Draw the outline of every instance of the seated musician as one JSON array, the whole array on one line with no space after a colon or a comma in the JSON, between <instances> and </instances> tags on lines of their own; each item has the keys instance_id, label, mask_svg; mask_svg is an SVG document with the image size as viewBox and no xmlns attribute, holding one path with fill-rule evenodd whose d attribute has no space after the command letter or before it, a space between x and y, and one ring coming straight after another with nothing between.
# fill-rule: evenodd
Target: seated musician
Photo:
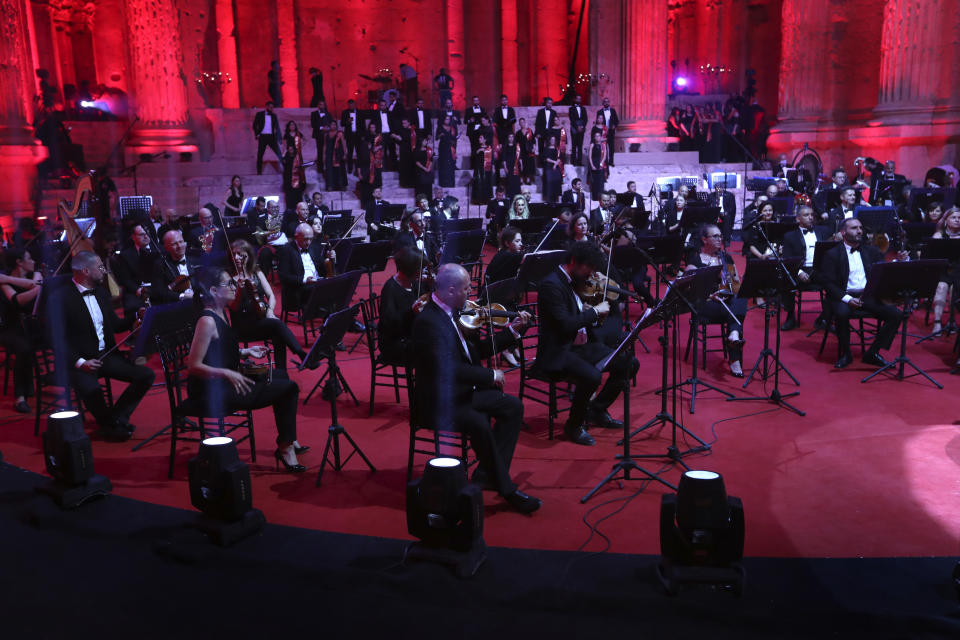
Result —
<instances>
[{"instance_id":1,"label":"seated musician","mask_svg":"<svg viewBox=\"0 0 960 640\"><path fill-rule=\"evenodd\" d=\"M504 185L498 185L495 190L495 197L487 205L485 217L488 221L487 228L488 234L488 238L496 237L499 232L507 223L509 215L509 204L506 198L506 193Z\"/></svg>"},{"instance_id":2,"label":"seated musician","mask_svg":"<svg viewBox=\"0 0 960 640\"><path fill-rule=\"evenodd\" d=\"M266 232L263 236L263 244L258 251L258 262L267 277L271 277L273 269L281 248L290 242L283 229L282 218L277 201L271 200L266 205L266 217L263 222L263 228Z\"/></svg>"},{"instance_id":3,"label":"seated musician","mask_svg":"<svg viewBox=\"0 0 960 640\"><path fill-rule=\"evenodd\" d=\"M151 269L158 254L151 251L149 234L141 224L136 224L131 230L132 246L121 251L112 261L112 270L118 284L122 290L122 304L125 317L134 313L142 306L149 293L149 286L144 287L144 283L149 282L152 276Z\"/></svg>"},{"instance_id":4,"label":"seated musician","mask_svg":"<svg viewBox=\"0 0 960 640\"><path fill-rule=\"evenodd\" d=\"M207 414L215 416L238 410L272 407L278 433L274 455L278 467L281 462L287 471L296 473L305 471L306 467L298 463L297 454L309 449L298 444L296 434L297 422L296 415L299 391L297 384L284 377L251 379L240 372L241 358L263 358L267 352L264 346L254 346L247 349L240 348L236 331L226 322L225 310L234 300L237 290L236 281L221 267L210 267L203 270L199 278L199 291L204 303L204 309L198 321L188 357L188 398L204 398Z\"/></svg>"},{"instance_id":5,"label":"seated musician","mask_svg":"<svg viewBox=\"0 0 960 640\"><path fill-rule=\"evenodd\" d=\"M283 246L278 253L278 273L281 284L281 292L284 302L284 308L289 310L301 308L309 296L309 287L305 286L318 281L322 277L323 253L321 247L313 243L314 235L313 229L308 223L303 223L296 227L293 242Z\"/></svg>"},{"instance_id":6,"label":"seated musician","mask_svg":"<svg viewBox=\"0 0 960 640\"><path fill-rule=\"evenodd\" d=\"M764 235L759 228L760 224L774 221L774 206L772 202L767 201L760 206L758 216L756 220L748 230L744 231L743 252L748 259L769 259L773 257L773 250L767 242Z\"/></svg>"},{"instance_id":7,"label":"seated musician","mask_svg":"<svg viewBox=\"0 0 960 640\"><path fill-rule=\"evenodd\" d=\"M263 230L267 228L268 210L266 200L263 196L257 196L254 208L248 210L246 214L247 220L247 226L252 230Z\"/></svg>"},{"instance_id":8,"label":"seated musician","mask_svg":"<svg viewBox=\"0 0 960 640\"><path fill-rule=\"evenodd\" d=\"M949 299L955 298L960 282L960 265L957 260L953 260L942 275L938 283L934 299L933 309L934 323L933 332L938 333L942 332L941 317ZM960 239L960 208L953 206L940 217L935 231L932 237L936 239Z\"/></svg>"},{"instance_id":9,"label":"seated musician","mask_svg":"<svg viewBox=\"0 0 960 640\"><path fill-rule=\"evenodd\" d=\"M398 272L385 282L380 295L380 320L377 326L379 348L382 362L407 366L411 360L410 345L414 318L426 302L420 299L420 282L423 269L429 262L421 252L410 245L400 249L393 257Z\"/></svg>"},{"instance_id":10,"label":"seated musician","mask_svg":"<svg viewBox=\"0 0 960 640\"><path fill-rule=\"evenodd\" d=\"M292 239L299 225L307 222L310 216L308 203L301 201L296 204L295 210L284 213L282 221L282 230L288 239Z\"/></svg>"},{"instance_id":11,"label":"seated musician","mask_svg":"<svg viewBox=\"0 0 960 640\"><path fill-rule=\"evenodd\" d=\"M563 192L561 199L562 204L570 205L575 212L584 212L586 208L586 195L583 190L582 178L574 178L571 182L571 188Z\"/></svg>"},{"instance_id":12,"label":"seated musician","mask_svg":"<svg viewBox=\"0 0 960 640\"><path fill-rule=\"evenodd\" d=\"M883 254L876 247L862 244L863 230L862 224L857 218L847 218L840 223L841 243L824 254L818 279L826 290L836 324L839 352L835 368L844 368L852 364L849 318L852 310L858 310L877 318L880 323L875 339L862 358L863 362L881 367L887 363L879 354L879 349L889 349L895 336L901 320L901 314L898 307L862 296L872 264L883 262Z\"/></svg>"},{"instance_id":13,"label":"seated musician","mask_svg":"<svg viewBox=\"0 0 960 640\"><path fill-rule=\"evenodd\" d=\"M484 367L478 363L489 356L490 340L481 341L461 331L457 318L470 293L470 279L466 269L454 263L441 265L437 273L435 292L413 322L413 349L419 422L425 427L435 429L455 429L468 436L478 459L478 466L472 481L495 489L511 507L522 513L532 513L541 507L541 501L520 491L510 478L509 471L523 416L523 405L519 399L503 392L505 379L503 371ZM514 320L509 329L496 334L497 345L511 346L518 333L529 321L529 315L521 315Z\"/></svg>"},{"instance_id":14,"label":"seated musician","mask_svg":"<svg viewBox=\"0 0 960 640\"><path fill-rule=\"evenodd\" d=\"M276 299L269 282L257 264L254 248L245 240L239 239L232 242L233 262L236 268L237 295L229 306L231 323L235 329L240 340L245 341L270 340L274 346L276 374L286 376L286 355L288 349L298 356L302 362L306 357L306 353L287 326L275 314ZM263 313L258 308L258 303L264 305Z\"/></svg>"},{"instance_id":15,"label":"seated musician","mask_svg":"<svg viewBox=\"0 0 960 640\"><path fill-rule=\"evenodd\" d=\"M221 229L215 225L214 205L209 203L200 209L198 214L199 226L191 227L186 236L188 248L198 253L209 253L214 250L221 254L225 254L225 237Z\"/></svg>"},{"instance_id":16,"label":"seated musician","mask_svg":"<svg viewBox=\"0 0 960 640\"><path fill-rule=\"evenodd\" d=\"M578 242L570 247L566 262L543 278L538 288L539 334L535 367L547 375L571 381L576 387L564 433L566 437L577 444L594 445L594 439L587 431L588 424L608 428L622 428L623 423L612 418L607 410L640 364L629 354L621 354L613 363L607 381L594 400L589 399L600 386L602 375L595 365L608 356L612 350L595 337L593 329L610 313L610 304L605 300L592 307L582 302L576 292L595 272L604 268L606 263L601 251L591 242Z\"/></svg>"},{"instance_id":17,"label":"seated musician","mask_svg":"<svg viewBox=\"0 0 960 640\"><path fill-rule=\"evenodd\" d=\"M840 196L840 204L823 215L824 222L833 229L838 230L843 220L853 217L856 206L864 204L860 199L855 188L849 186L842 189Z\"/></svg>"},{"instance_id":18,"label":"seated musician","mask_svg":"<svg viewBox=\"0 0 960 640\"><path fill-rule=\"evenodd\" d=\"M322 218L326 216L329 212L329 208L323 202L323 196L321 191L312 192L311 200L308 207L310 216L316 216Z\"/></svg>"},{"instance_id":19,"label":"seated musician","mask_svg":"<svg viewBox=\"0 0 960 640\"><path fill-rule=\"evenodd\" d=\"M33 391L34 357L34 343L33 332L28 331L24 321L35 308L37 297L41 291L42 274L35 270L34 261L29 251L10 246L4 254L6 264L11 265L9 275L0 274L0 289L3 293L2 317L3 321L0 327L0 342L7 352L7 356L15 359L13 370L14 394L15 399L13 409L20 413L30 413L31 409L25 399Z\"/></svg>"},{"instance_id":20,"label":"seated musician","mask_svg":"<svg viewBox=\"0 0 960 640\"><path fill-rule=\"evenodd\" d=\"M99 425L99 436L112 441L128 440L135 428L130 422L130 417L147 391L151 389L155 376L154 371L148 367L132 364L115 350L109 351L116 345L115 332L130 329L136 320L135 314L120 320L115 314L108 294L103 284L106 272L101 258L92 252L82 251L75 255L72 262L73 280L52 294L48 311L52 339L58 370L68 372L69 381ZM129 383L111 409L107 407L99 378L105 377Z\"/></svg>"},{"instance_id":21,"label":"seated musician","mask_svg":"<svg viewBox=\"0 0 960 640\"><path fill-rule=\"evenodd\" d=\"M614 215L614 204L615 196L608 191L603 191L600 196L600 200L598 206L590 211L589 218L589 231L596 235L603 235L613 223Z\"/></svg>"},{"instance_id":22,"label":"seated musician","mask_svg":"<svg viewBox=\"0 0 960 640\"><path fill-rule=\"evenodd\" d=\"M590 219L586 213L579 213L572 217L567 227L567 246L580 242L588 241L595 242L595 236L590 233Z\"/></svg>"},{"instance_id":23,"label":"seated musician","mask_svg":"<svg viewBox=\"0 0 960 640\"><path fill-rule=\"evenodd\" d=\"M180 230L172 229L165 232L162 237L164 253L157 258L153 266L153 277L151 282L150 295L151 305L164 304L193 298L194 293L192 281L198 268L193 262L188 260L186 256L186 243Z\"/></svg>"},{"instance_id":24,"label":"seated musician","mask_svg":"<svg viewBox=\"0 0 960 640\"><path fill-rule=\"evenodd\" d=\"M431 235L426 232L422 213L418 209L406 214L401 221L400 230L393 240L394 252L409 246L422 251L430 262L435 264L439 258L440 249Z\"/></svg>"},{"instance_id":25,"label":"seated musician","mask_svg":"<svg viewBox=\"0 0 960 640\"><path fill-rule=\"evenodd\" d=\"M743 378L742 362L743 340L743 326L747 310L747 300L737 297L732 297L722 303L717 299L711 299L704 302L699 311L700 318L709 322L726 322L729 326L729 334L725 337L731 375L739 378ZM701 244L700 250L689 255L687 261L687 271L702 267L725 266L732 283L739 283L740 279L732 257L723 251L723 236L718 226L709 224L701 227L699 233Z\"/></svg>"},{"instance_id":26,"label":"seated musician","mask_svg":"<svg viewBox=\"0 0 960 640\"><path fill-rule=\"evenodd\" d=\"M488 285L508 279L516 277L522 258L523 245L521 232L516 227L508 226L501 231L499 238L499 251L492 258L485 271L484 282Z\"/></svg>"},{"instance_id":27,"label":"seated musician","mask_svg":"<svg viewBox=\"0 0 960 640\"><path fill-rule=\"evenodd\" d=\"M373 188L372 198L364 205L365 215L364 215L370 242L389 238L393 236L395 231L391 225L386 222L382 222L383 211L390 203L382 198L382 189L378 187Z\"/></svg>"},{"instance_id":28,"label":"seated musician","mask_svg":"<svg viewBox=\"0 0 960 640\"><path fill-rule=\"evenodd\" d=\"M799 208L796 218L799 225L798 229L790 231L784 235L783 258L799 258L804 259L796 276L801 290L807 290L816 286L813 270L813 262L816 243L830 240L831 235L829 229L821 226L814 226L816 215L812 206L804 205ZM796 326L796 296L793 291L789 291L784 294L784 303L787 313L786 319L781 328L785 331L793 330ZM817 327L822 322L822 314L815 323Z\"/></svg>"}]
</instances>

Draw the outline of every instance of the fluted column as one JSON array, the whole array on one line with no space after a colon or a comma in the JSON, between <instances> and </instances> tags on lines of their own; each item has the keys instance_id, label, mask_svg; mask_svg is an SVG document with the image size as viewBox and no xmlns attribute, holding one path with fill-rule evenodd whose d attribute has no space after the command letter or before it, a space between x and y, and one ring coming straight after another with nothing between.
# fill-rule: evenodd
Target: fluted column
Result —
<instances>
[{"instance_id":1,"label":"fluted column","mask_svg":"<svg viewBox=\"0 0 960 640\"><path fill-rule=\"evenodd\" d=\"M806 121L822 119L831 112L828 89L830 78L828 60L831 45L828 41L829 0L784 0L782 7L782 36L778 107L778 119L781 124L791 121Z\"/></svg>"},{"instance_id":2,"label":"fluted column","mask_svg":"<svg viewBox=\"0 0 960 640\"><path fill-rule=\"evenodd\" d=\"M508 96L512 103L520 104L518 28L517 0L501 0L500 6L501 14L501 78L502 92Z\"/></svg>"},{"instance_id":3,"label":"fluted column","mask_svg":"<svg viewBox=\"0 0 960 640\"><path fill-rule=\"evenodd\" d=\"M666 96L668 88L667 31L667 0L624 0L622 12L623 36L623 66L621 70L622 102L618 109L622 122L628 123L618 131L618 138L628 138L630 142L644 142L643 137L663 138L666 115ZM651 147L648 142L644 148L648 151Z\"/></svg>"},{"instance_id":4,"label":"fluted column","mask_svg":"<svg viewBox=\"0 0 960 640\"><path fill-rule=\"evenodd\" d=\"M453 102L455 109L462 109L466 106L464 80L465 52L465 32L463 4L464 0L446 0L447 54L447 71L454 81Z\"/></svg>"},{"instance_id":5,"label":"fluted column","mask_svg":"<svg viewBox=\"0 0 960 640\"><path fill-rule=\"evenodd\" d=\"M235 20L232 0L216 0L216 23L218 35L218 49L219 71L230 79L228 83L224 77L220 84L222 107L232 109L239 108L239 79L236 43Z\"/></svg>"},{"instance_id":6,"label":"fluted column","mask_svg":"<svg viewBox=\"0 0 960 640\"><path fill-rule=\"evenodd\" d=\"M277 0L276 4L277 12L278 53L281 69L281 79L283 83L281 90L284 106L292 108L300 107L299 78L296 39L296 29L293 0Z\"/></svg>"},{"instance_id":7,"label":"fluted column","mask_svg":"<svg viewBox=\"0 0 960 640\"><path fill-rule=\"evenodd\" d=\"M126 0L126 14L130 31L129 44L135 91L136 111L139 121L129 139L128 146L135 154L156 153L164 151L183 152L196 152L197 148L188 124L188 105L182 67L182 52L177 9L173 0Z\"/></svg>"},{"instance_id":8,"label":"fluted column","mask_svg":"<svg viewBox=\"0 0 960 640\"><path fill-rule=\"evenodd\" d=\"M32 214L33 206L32 198L36 179L36 165L47 156L46 150L33 138L31 129L28 125L28 118L32 118L32 98L34 94L33 73L35 66L30 50L30 39L26 13L29 9L25 0L0 0L0 91L0 173L3 177L3 187L0 191L0 222L6 230L12 228L14 218Z\"/></svg>"}]
</instances>

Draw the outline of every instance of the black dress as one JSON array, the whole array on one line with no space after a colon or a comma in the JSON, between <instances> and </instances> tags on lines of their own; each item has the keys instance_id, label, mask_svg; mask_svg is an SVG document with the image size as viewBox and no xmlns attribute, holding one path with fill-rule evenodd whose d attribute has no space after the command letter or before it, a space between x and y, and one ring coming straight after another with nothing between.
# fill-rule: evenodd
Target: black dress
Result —
<instances>
[{"instance_id":1,"label":"black dress","mask_svg":"<svg viewBox=\"0 0 960 640\"><path fill-rule=\"evenodd\" d=\"M557 202L561 194L562 184L562 173L558 166L549 161L556 161L559 157L559 151L555 148L547 148L544 152L543 185L543 201L550 203Z\"/></svg>"},{"instance_id":2,"label":"black dress","mask_svg":"<svg viewBox=\"0 0 960 640\"><path fill-rule=\"evenodd\" d=\"M298 148L297 136L286 134L284 136L285 152L283 159L283 183L285 195L285 204L288 209L294 209L297 203L301 202L306 186L301 180L296 188L293 185L293 166L296 159L299 159L302 165L302 153ZM302 144L302 137L300 141Z\"/></svg>"},{"instance_id":3,"label":"black dress","mask_svg":"<svg viewBox=\"0 0 960 640\"><path fill-rule=\"evenodd\" d=\"M410 345L413 323L415 316L412 306L417 299L417 288L406 289L392 276L385 283L381 291L380 308L380 320L377 326L379 348L382 362L406 366L411 360Z\"/></svg>"},{"instance_id":4,"label":"black dress","mask_svg":"<svg viewBox=\"0 0 960 640\"><path fill-rule=\"evenodd\" d=\"M486 284L492 284L507 279L516 277L523 256L518 252L502 249L491 259L485 273L485 278Z\"/></svg>"},{"instance_id":5,"label":"black dress","mask_svg":"<svg viewBox=\"0 0 960 640\"><path fill-rule=\"evenodd\" d=\"M299 388L295 383L285 378L275 378L269 382L263 378L256 380L255 386L246 394L239 394L228 380L220 378L209 379L191 376L188 380L188 398L202 398L206 416L216 417L238 410L256 409L272 406L278 432L277 444L289 444L296 440L296 416ZM205 310L200 314L214 319L218 335L210 340L203 362L207 366L238 371L240 364L239 345L237 334L223 319L211 310Z\"/></svg>"},{"instance_id":6,"label":"black dress","mask_svg":"<svg viewBox=\"0 0 960 640\"><path fill-rule=\"evenodd\" d=\"M499 160L502 176L499 180L499 185L505 188L507 199L512 200L515 196L520 194L524 168L524 162L521 144L517 143L512 146L504 146ZM517 170L516 176L514 173L515 166Z\"/></svg>"},{"instance_id":7,"label":"black dress","mask_svg":"<svg viewBox=\"0 0 960 640\"><path fill-rule=\"evenodd\" d=\"M325 154L324 162L325 172L325 185L327 191L342 191L346 189L347 185L345 158L345 143L341 134L329 133L324 144Z\"/></svg>"},{"instance_id":8,"label":"black dress","mask_svg":"<svg viewBox=\"0 0 960 640\"><path fill-rule=\"evenodd\" d=\"M591 144L590 149L590 158L592 163L597 169L589 168L589 184L591 192L591 198L595 201L599 201L604 187L606 177L604 168L601 167L604 144Z\"/></svg>"},{"instance_id":9,"label":"black dress","mask_svg":"<svg viewBox=\"0 0 960 640\"><path fill-rule=\"evenodd\" d=\"M242 190L236 191L232 188L230 190L230 194L226 199L225 215L239 216L240 214L244 195Z\"/></svg>"},{"instance_id":10,"label":"black dress","mask_svg":"<svg viewBox=\"0 0 960 640\"><path fill-rule=\"evenodd\" d=\"M430 166L430 171L425 171L415 164L416 174L416 193L425 195L429 198L432 193L432 189L434 172L434 158L431 150L429 161L427 150L420 149L414 155L415 163L425 166Z\"/></svg>"},{"instance_id":11,"label":"black dress","mask_svg":"<svg viewBox=\"0 0 960 640\"><path fill-rule=\"evenodd\" d=\"M439 185L444 188L455 188L456 154L457 136L446 129L442 128L439 135L438 155L439 159L438 179Z\"/></svg>"}]
</instances>

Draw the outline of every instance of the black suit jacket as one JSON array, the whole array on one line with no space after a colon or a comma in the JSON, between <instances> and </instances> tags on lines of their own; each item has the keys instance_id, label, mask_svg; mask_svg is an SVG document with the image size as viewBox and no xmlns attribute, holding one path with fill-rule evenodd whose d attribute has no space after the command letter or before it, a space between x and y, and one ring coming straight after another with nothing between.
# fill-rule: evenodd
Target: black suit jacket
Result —
<instances>
[{"instance_id":1,"label":"black suit jacket","mask_svg":"<svg viewBox=\"0 0 960 640\"><path fill-rule=\"evenodd\" d=\"M509 216L509 201L505 199L501 200L493 199L489 201L486 211L485 217L493 221L495 225L501 227L505 225Z\"/></svg>"},{"instance_id":2,"label":"black suit jacket","mask_svg":"<svg viewBox=\"0 0 960 640\"><path fill-rule=\"evenodd\" d=\"M551 109L552 114L549 122L547 122L547 111L545 106L537 111L535 122L535 134L542 137L548 133L548 129L554 129L556 126L557 118L557 114L555 110Z\"/></svg>"},{"instance_id":3,"label":"black suit jacket","mask_svg":"<svg viewBox=\"0 0 960 640\"><path fill-rule=\"evenodd\" d=\"M410 123L416 131L418 141L423 139L426 134L433 134L434 128L431 111L427 109L421 109L415 108L410 110L408 115ZM419 127L419 113L423 112L423 127Z\"/></svg>"},{"instance_id":4,"label":"black suit jacket","mask_svg":"<svg viewBox=\"0 0 960 640\"><path fill-rule=\"evenodd\" d=\"M831 300L840 301L846 293L846 289L849 276L849 265L845 246L842 242L824 254L820 271L818 275L818 280L824 287ZM869 278L871 268L874 263L883 262L883 253L875 247L861 243L861 256L866 276Z\"/></svg>"},{"instance_id":5,"label":"black suit jacket","mask_svg":"<svg viewBox=\"0 0 960 640\"><path fill-rule=\"evenodd\" d=\"M478 107L475 107L471 105L464 110L464 122L469 125L473 123L480 124L482 118L488 116L485 110L482 106Z\"/></svg>"},{"instance_id":6,"label":"black suit jacket","mask_svg":"<svg viewBox=\"0 0 960 640\"><path fill-rule=\"evenodd\" d=\"M72 369L79 358L90 359L97 358L101 353L98 349L98 341L94 324L83 298L73 282L68 282L57 289L51 297L49 308L53 317L51 332L57 358L58 371L67 371ZM95 295L103 316L104 348L108 349L116 345L114 333L129 329L135 320L135 314L121 320L114 312L108 292L101 286L95 289Z\"/></svg>"},{"instance_id":7,"label":"black suit jacket","mask_svg":"<svg viewBox=\"0 0 960 640\"><path fill-rule=\"evenodd\" d=\"M319 110L314 110L311 114L312 137L316 139L320 138L326 133L320 129L323 127L328 126L333 122L333 118L329 112L325 112L321 114Z\"/></svg>"},{"instance_id":8,"label":"black suit jacket","mask_svg":"<svg viewBox=\"0 0 960 640\"><path fill-rule=\"evenodd\" d=\"M592 326L598 320L598 314L592 309L579 311L574 291L558 267L542 279L538 288L538 306L539 332L536 365L546 372L558 371L562 367L565 356L571 349L579 329Z\"/></svg>"},{"instance_id":9,"label":"black suit jacket","mask_svg":"<svg viewBox=\"0 0 960 640\"><path fill-rule=\"evenodd\" d=\"M725 191L719 194L714 191L709 194L708 202L710 206L720 206L720 198L722 197L724 216L736 216L736 199L733 193Z\"/></svg>"},{"instance_id":10,"label":"black suit jacket","mask_svg":"<svg viewBox=\"0 0 960 640\"><path fill-rule=\"evenodd\" d=\"M830 210L827 214L827 218L825 224L829 225L834 230L838 229L840 224L845 218L842 204ZM858 202L854 204L854 211L857 206L861 206L863 204Z\"/></svg>"},{"instance_id":11,"label":"black suit jacket","mask_svg":"<svg viewBox=\"0 0 960 640\"><path fill-rule=\"evenodd\" d=\"M364 122L365 118L360 110L352 110L355 115L356 127L356 131L354 131L350 128L351 122L351 110L346 109L341 112L340 124L346 136L359 135L363 133L366 129Z\"/></svg>"},{"instance_id":12,"label":"black suit jacket","mask_svg":"<svg viewBox=\"0 0 960 640\"><path fill-rule=\"evenodd\" d=\"M156 258L152 266L152 272L150 296L150 300L153 305L175 302L179 301L179 293L170 290L169 286L173 283L178 274L176 266L168 260L165 254ZM192 281L191 287L196 293L195 279L200 267L189 255L186 257L188 273Z\"/></svg>"},{"instance_id":13,"label":"black suit jacket","mask_svg":"<svg viewBox=\"0 0 960 640\"><path fill-rule=\"evenodd\" d=\"M289 210L284 213L281 222L281 230L291 239L293 239L297 227L301 222L298 215L297 216L296 211Z\"/></svg>"},{"instance_id":14,"label":"black suit jacket","mask_svg":"<svg viewBox=\"0 0 960 640\"><path fill-rule=\"evenodd\" d=\"M795 258L806 259L806 244L800 229L796 229L785 234L783 242L783 257L788 258ZM816 225L813 229L815 236L818 242L828 241L831 236L830 230Z\"/></svg>"},{"instance_id":15,"label":"black suit jacket","mask_svg":"<svg viewBox=\"0 0 960 640\"><path fill-rule=\"evenodd\" d=\"M281 246L278 252L278 273L283 291L298 290L303 286L304 270L299 248L296 244L291 242ZM312 243L307 250L312 259L320 277L322 277L323 271L322 250L319 244Z\"/></svg>"},{"instance_id":16,"label":"black suit jacket","mask_svg":"<svg viewBox=\"0 0 960 640\"><path fill-rule=\"evenodd\" d=\"M589 228L591 233L600 234L603 232L604 222L600 207L596 207L589 212ZM608 210L610 222L615 216L615 212L613 208Z\"/></svg>"},{"instance_id":17,"label":"black suit jacket","mask_svg":"<svg viewBox=\"0 0 960 640\"><path fill-rule=\"evenodd\" d=\"M576 127L580 132L585 133L588 120L586 109L582 105L578 107L575 105L570 107L569 112L569 117L572 129Z\"/></svg>"},{"instance_id":18,"label":"black suit jacket","mask_svg":"<svg viewBox=\"0 0 960 640\"><path fill-rule=\"evenodd\" d=\"M511 132L516 121L515 111L513 107L507 107L507 115L504 119L502 108L501 106L496 106L493 111L494 115L492 120L494 125L499 129L506 129Z\"/></svg>"},{"instance_id":19,"label":"black suit jacket","mask_svg":"<svg viewBox=\"0 0 960 640\"><path fill-rule=\"evenodd\" d=\"M443 121L449 114L452 123L455 127L459 127L462 122L459 112L456 110L451 110L441 109L436 116L434 136L436 136L436 132L443 123Z\"/></svg>"},{"instance_id":20,"label":"black suit jacket","mask_svg":"<svg viewBox=\"0 0 960 640\"><path fill-rule=\"evenodd\" d=\"M259 136L263 130L265 125L266 111L260 111L256 113L253 124L253 131L255 136ZM271 116L271 118L273 135L278 139L282 138L282 133L279 129L279 120L275 112Z\"/></svg>"},{"instance_id":21,"label":"black suit jacket","mask_svg":"<svg viewBox=\"0 0 960 640\"><path fill-rule=\"evenodd\" d=\"M564 191L561 197L561 203L572 205L575 213L585 211L587 194L581 190L576 201L574 199L574 193L572 189L569 189Z\"/></svg>"},{"instance_id":22,"label":"black suit jacket","mask_svg":"<svg viewBox=\"0 0 960 640\"><path fill-rule=\"evenodd\" d=\"M123 290L125 294L134 294L143 282L149 282L152 276L151 268L157 254L146 250L138 251L131 247L120 252L112 261L112 270L118 284Z\"/></svg>"},{"instance_id":23,"label":"black suit jacket","mask_svg":"<svg viewBox=\"0 0 960 640\"><path fill-rule=\"evenodd\" d=\"M464 352L456 329L451 320L441 308L431 299L413 322L413 362L416 374L416 401L419 420L425 427L450 429L454 423L455 407L469 406L475 389L494 389L494 371L478 364L491 355L490 341L479 342L471 336L466 341L471 355L469 359ZM502 349L511 345L516 341L508 330L496 334L496 345Z\"/></svg>"},{"instance_id":24,"label":"black suit jacket","mask_svg":"<svg viewBox=\"0 0 960 640\"><path fill-rule=\"evenodd\" d=\"M247 225L251 230L260 229L266 229L267 218L268 213L266 208L262 212L258 212L256 208L254 207L248 210L246 214L247 221Z\"/></svg>"},{"instance_id":25,"label":"black suit jacket","mask_svg":"<svg viewBox=\"0 0 960 640\"><path fill-rule=\"evenodd\" d=\"M610 109L610 120L608 125L608 130L612 130L616 128L619 124L619 118L617 112L612 106ZM602 106L597 112L597 114L603 113L604 109ZM594 117L594 123L596 120L596 113Z\"/></svg>"},{"instance_id":26,"label":"black suit jacket","mask_svg":"<svg viewBox=\"0 0 960 640\"><path fill-rule=\"evenodd\" d=\"M427 259L432 263L436 264L439 248L432 233L424 233L423 240L423 252ZM412 247L416 248L416 240L412 231L400 231L393 239L393 243L394 253L405 247Z\"/></svg>"},{"instance_id":27,"label":"black suit jacket","mask_svg":"<svg viewBox=\"0 0 960 640\"><path fill-rule=\"evenodd\" d=\"M383 207L391 203L385 200L380 200L378 205L376 200L370 200L365 207L365 213L364 217L367 224L374 223L379 225L381 221L381 212Z\"/></svg>"}]
</instances>

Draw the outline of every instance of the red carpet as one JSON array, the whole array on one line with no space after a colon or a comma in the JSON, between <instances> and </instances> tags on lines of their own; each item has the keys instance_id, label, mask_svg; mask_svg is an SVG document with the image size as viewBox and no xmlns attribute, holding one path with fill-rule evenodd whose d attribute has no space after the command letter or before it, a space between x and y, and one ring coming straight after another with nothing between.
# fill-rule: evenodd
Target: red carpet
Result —
<instances>
[{"instance_id":1,"label":"red carpet","mask_svg":"<svg viewBox=\"0 0 960 640\"><path fill-rule=\"evenodd\" d=\"M682 423L713 446L710 455L687 457L689 466L722 472L729 493L743 498L747 522L746 553L752 556L804 557L911 556L957 555L960 533L960 437L957 395L960 378L949 376L953 338L908 345L908 356L946 386L940 391L920 377L859 382L871 369L857 361L848 369L835 372L836 342L832 336L822 357L816 357L820 336L806 337L815 314L804 314L803 326L784 335L782 359L802 384L782 383L782 390L802 392L790 401L808 413L804 418L763 401L730 403L709 391L699 393L694 415L683 402ZM404 493L408 436L406 401L394 405L390 390L378 389L375 415L368 419L369 363L364 346L339 360L361 406L344 394L339 400L340 420L379 469L371 475L355 457L341 474L326 470L322 488L313 487L329 422L329 406L317 396L302 408L298 439L314 448L301 458L309 473L296 476L274 471L272 453L275 434L269 410L256 413L258 461L250 466L254 477L254 501L271 522L341 532L405 538ZM548 439L544 408L528 402L525 413L530 430L522 433L511 471L524 490L543 499L544 507L530 518L512 512L493 494L487 493L486 541L493 545L549 549L603 549L604 542L582 520L596 523L617 553L658 553L658 507L665 486L637 481L609 485L584 506L578 500L608 472L617 452L618 432L593 430L598 445L590 448ZM179 452L175 480L165 479L169 440L161 437L135 454L129 448L167 423L169 415L166 392L156 387L132 417L139 429L129 444L94 442L97 471L110 477L118 495L189 509L185 464L196 446L187 442ZM0 447L8 463L43 473L40 439L32 436L33 421L11 412L7 401L0 417ZM657 329L650 328L641 336L654 353L638 355L643 365L631 401L633 427L641 425L657 413L660 364ZM740 395L767 395L772 386L755 381L744 391L716 354L710 354L704 379ZM762 345L763 312L755 308L747 316L745 366L751 366ZM634 453L665 453L671 433L666 429L643 434L634 440ZM293 375L304 398L323 370ZM910 324L913 333L927 334L919 311ZM663 477L676 484L681 470L669 469ZM510 373L507 386L515 392L520 373ZM623 414L620 401L610 409L616 418ZM660 470L660 461L645 461L645 468Z\"/></svg>"}]
</instances>

